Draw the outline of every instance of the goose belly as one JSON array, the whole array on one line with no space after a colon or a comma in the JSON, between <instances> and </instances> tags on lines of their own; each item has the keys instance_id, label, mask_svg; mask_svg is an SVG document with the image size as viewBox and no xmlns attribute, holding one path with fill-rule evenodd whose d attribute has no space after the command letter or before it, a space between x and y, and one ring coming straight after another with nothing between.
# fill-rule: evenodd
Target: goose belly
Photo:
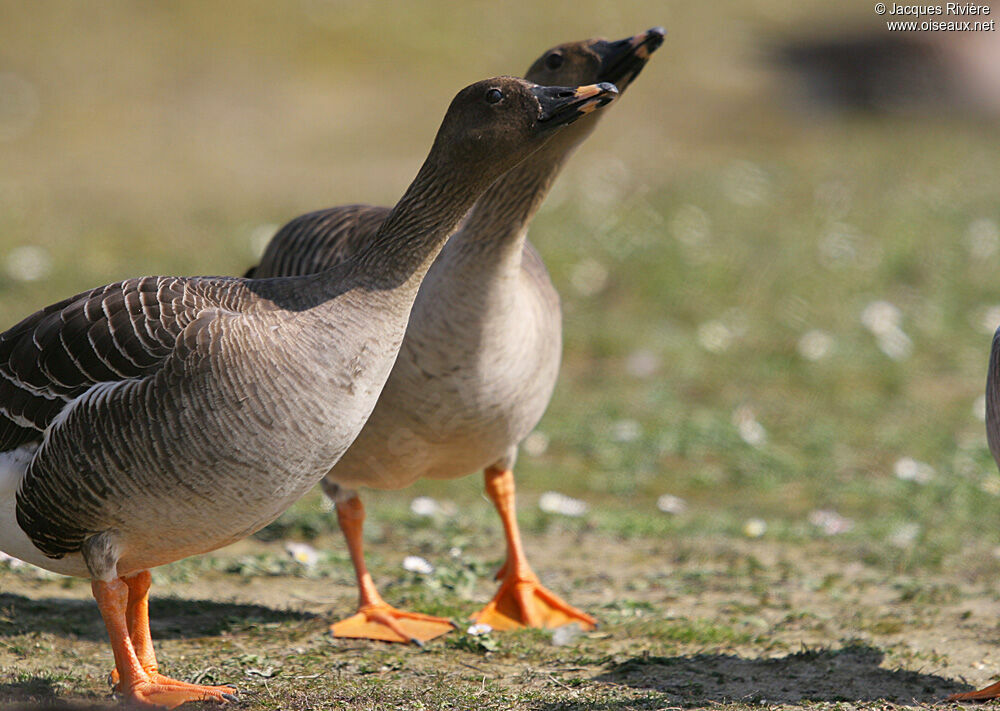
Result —
<instances>
[{"instance_id":1,"label":"goose belly","mask_svg":"<svg viewBox=\"0 0 1000 711\"><path fill-rule=\"evenodd\" d=\"M271 473L262 469L254 471L241 468L230 477L217 477L219 470L211 472L216 485L210 496L200 493L189 496L181 494L129 501L130 519L117 529L122 551L118 566L118 573L124 575L223 547L254 533L269 524L311 488L321 475L314 467L306 477L284 467L289 479L278 482L266 476Z\"/></svg>"},{"instance_id":2,"label":"goose belly","mask_svg":"<svg viewBox=\"0 0 1000 711\"><path fill-rule=\"evenodd\" d=\"M329 461L307 463L296 457L295 451L285 453L295 465L262 456L257 467L227 465L218 462L193 470L172 468L169 474L182 474L183 485L169 479L137 481L119 478L96 514L77 505L77 501L53 501L51 507L52 521L41 524L50 532L58 534L67 514L80 520L82 526L93 532L112 531L118 554L117 575L126 575L220 548L248 536L272 522L316 483L327 469ZM70 552L61 558L48 557L36 547L16 522L16 484L0 494L0 550L34 565L62 574L89 577L90 573L80 552ZM21 479L27 464L19 464Z\"/></svg>"},{"instance_id":3,"label":"goose belly","mask_svg":"<svg viewBox=\"0 0 1000 711\"><path fill-rule=\"evenodd\" d=\"M347 488L367 487L381 489L398 489L409 485L421 478L448 479L463 477L502 458L518 440L501 418L491 422L480 422L474 427L464 424L460 427L436 428L425 422L393 417L392 424L380 420L373 422L370 429L366 428L345 455L329 473L327 479Z\"/></svg>"},{"instance_id":4,"label":"goose belly","mask_svg":"<svg viewBox=\"0 0 1000 711\"><path fill-rule=\"evenodd\" d=\"M250 406L234 399L206 398L207 388L194 388L184 401L170 402L185 395L181 388L164 393L149 412L141 410L143 392L137 385L130 393L124 385L117 401L101 401L92 396L82 399L46 436L45 441L4 500L4 519L16 527L15 506L25 530L9 534L20 553L25 553L24 533L49 555L65 554L63 562L74 556L91 536L106 532L114 539L118 575L126 575L230 544L268 525L319 481L341 455L360 428L376 396L367 388L332 398L307 394L279 385L274 394L262 391ZM39 558L33 545L28 561L58 572L87 575L85 567ZM15 504L15 493L19 486L22 494ZM320 382L317 391L330 393Z\"/></svg>"},{"instance_id":5,"label":"goose belly","mask_svg":"<svg viewBox=\"0 0 1000 711\"><path fill-rule=\"evenodd\" d=\"M208 443L230 438L224 448L201 443L194 433L184 437L190 451L175 451L162 462L147 457L155 449L147 448L131 461L121 462L123 447L109 446L91 460L92 469L107 486L107 500L102 503L92 530L113 530L121 551L117 573L124 575L223 547L254 533L270 523L318 482L346 448L353 433L361 425L342 421L334 427L328 425L336 421L331 414L322 417L324 427L314 427L312 418L301 418L294 424L272 431L267 438L249 435L233 426L215 431L209 426L203 433ZM76 516L85 521L88 511L77 509L84 516ZM63 462L60 471L69 471Z\"/></svg>"},{"instance_id":6,"label":"goose belly","mask_svg":"<svg viewBox=\"0 0 1000 711\"><path fill-rule=\"evenodd\" d=\"M368 487L383 489L402 488L421 478L450 479L465 476L503 459L538 424L548 404L558 372L559 348L558 340L551 348L535 351L532 358L524 358L524 352L505 354L485 363L477 354L455 360L436 370L427 370L428 358L418 351L417 343L406 344L372 413L360 434L326 478L346 488Z\"/></svg>"},{"instance_id":7,"label":"goose belly","mask_svg":"<svg viewBox=\"0 0 1000 711\"><path fill-rule=\"evenodd\" d=\"M17 523L16 514L16 493L21 481L35 451L36 447L32 445L0 453L0 551L28 563L59 574L87 577L88 571L81 555L76 554L57 559L47 557L35 546Z\"/></svg>"}]
</instances>

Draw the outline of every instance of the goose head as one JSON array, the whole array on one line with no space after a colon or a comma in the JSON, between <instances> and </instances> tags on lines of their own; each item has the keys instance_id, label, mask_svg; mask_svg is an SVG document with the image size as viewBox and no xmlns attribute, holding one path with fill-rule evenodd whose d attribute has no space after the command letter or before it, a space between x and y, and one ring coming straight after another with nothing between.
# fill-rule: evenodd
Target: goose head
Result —
<instances>
[{"instance_id":1,"label":"goose head","mask_svg":"<svg viewBox=\"0 0 1000 711\"><path fill-rule=\"evenodd\" d=\"M431 154L436 159L432 161L470 184L485 180L487 185L540 147L562 128L610 103L618 96L618 89L611 83L592 83L582 86L542 86L516 77L498 77L474 83L458 93L451 103L439 130Z\"/></svg>"},{"instance_id":2,"label":"goose head","mask_svg":"<svg viewBox=\"0 0 1000 711\"><path fill-rule=\"evenodd\" d=\"M620 91L624 91L639 74L651 56L663 43L665 31L662 27L654 27L640 34L616 41L610 41L599 38L561 44L546 51L532 64L525 76L530 81L545 85L577 85L604 82L614 83Z\"/></svg>"}]
</instances>

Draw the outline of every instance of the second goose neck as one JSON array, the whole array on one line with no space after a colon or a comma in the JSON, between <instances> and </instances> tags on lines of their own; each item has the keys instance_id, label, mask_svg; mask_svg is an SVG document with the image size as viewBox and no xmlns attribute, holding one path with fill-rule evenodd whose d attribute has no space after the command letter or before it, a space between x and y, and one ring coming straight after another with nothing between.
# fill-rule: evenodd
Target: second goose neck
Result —
<instances>
[{"instance_id":1,"label":"second goose neck","mask_svg":"<svg viewBox=\"0 0 1000 711\"><path fill-rule=\"evenodd\" d=\"M413 182L382 224L369 244L357 257L357 265L372 288L411 291L414 295L424 276L450 235L454 232L485 186L480 175L469 175L427 160Z\"/></svg>"},{"instance_id":2,"label":"second goose neck","mask_svg":"<svg viewBox=\"0 0 1000 711\"><path fill-rule=\"evenodd\" d=\"M446 245L440 260L464 271L501 272L519 269L528 226L547 196L566 161L589 131L558 135L539 150L499 178L478 200L469 212L458 233Z\"/></svg>"}]
</instances>

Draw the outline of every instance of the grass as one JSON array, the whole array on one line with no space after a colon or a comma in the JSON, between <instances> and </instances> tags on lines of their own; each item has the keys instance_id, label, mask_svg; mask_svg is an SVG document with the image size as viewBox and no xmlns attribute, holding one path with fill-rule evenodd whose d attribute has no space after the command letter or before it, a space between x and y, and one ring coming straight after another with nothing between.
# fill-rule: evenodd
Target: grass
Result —
<instances>
[{"instance_id":1,"label":"grass","mask_svg":"<svg viewBox=\"0 0 1000 711\"><path fill-rule=\"evenodd\" d=\"M420 651L327 639L324 626L353 605L352 574L332 516L315 491L242 548L174 563L155 572L154 632L172 674L237 681L249 691L240 708L569 708L756 707L765 699L791 707L851 708L937 699L963 676L980 685L996 672L995 580L1000 569L1000 478L987 448L979 408L1000 288L995 278L1000 257L1000 153L993 124L955 115L811 115L790 109L783 77L762 59L776 37L819 31L837 15L874 29L870 5L770 0L731 8L640 2L618 7L585 0L569 11L526 4L469 3L465 6L247 2L237 14L220 4L185 2L153 7L124 0L97 8L0 0L0 140L0 321L7 324L71 292L141 273L242 273L275 225L313 208L357 201L391 204L414 174L449 98L459 86L491 74L520 71L549 44L600 33L615 37L664 23L669 37L644 73L569 165L531 230L564 300L566 347L561 379L533 449L518 460L520 518L536 568L565 596L600 616L605 626L563 647L536 631L477 638L458 632ZM489 576L501 560L500 526L475 477L368 496L369 563L386 597L398 604L462 620L493 594ZM67 698L102 705L108 656L86 583L0 567L0 704ZM586 516L571 519L537 509L546 490L558 490L590 504ZM897 327L882 344L864 316L879 301L896 307ZM425 519L407 509L418 493L454 503L454 512ZM309 541L321 551L317 565L305 569L282 550L288 539ZM406 554L422 555L436 567L429 577L406 572L398 565ZM846 523L831 535L815 523L814 511L833 512ZM687 509L669 516L655 507L663 493L683 498Z\"/></svg>"},{"instance_id":2,"label":"grass","mask_svg":"<svg viewBox=\"0 0 1000 711\"><path fill-rule=\"evenodd\" d=\"M595 569L557 562L577 546L562 539L547 548L529 536L547 581L601 618L602 627L557 646L551 631L530 630L474 637L461 629L420 649L331 638L324 634L330 615L349 611L354 593L350 581L304 573L265 577L227 564L242 557L240 550L209 555L212 570L187 583L175 579L157 587L175 594L153 598L152 617L159 651L167 673L211 683L237 683L242 693L241 708L376 708L385 703L410 708L561 708L621 708L702 707L720 703L740 709L769 701L788 707L845 702L852 708L876 708L883 698L901 704L930 701L965 687L949 678L954 652L935 651L941 628L983 599L967 586L934 587L922 576L893 575L871 565L814 580L818 561L837 566L838 556L816 543L786 547L720 539L710 544L688 540L682 559L648 565L666 543L649 537L633 543L630 557L604 535L587 532L578 542L598 560L612 561ZM98 704L105 693L102 678L110 663L97 614L84 589L56 595L50 584L16 570L2 573L6 593L0 594L0 661L7 675L0 690L7 702L68 696ZM420 584L396 565L376 564L377 578L391 601L463 620L491 590L482 557L489 547L475 546L464 553L465 566L442 564ZM643 568L648 585L629 588L616 579L630 563ZM456 567L472 567L477 574L471 593L450 584ZM381 554L399 550L395 542L372 545ZM782 556L774 561L754 559L755 550ZM984 621L965 616L964 623L984 630ZM81 621L70 628L62 620L73 617ZM264 599L264 604L224 601ZM328 536L317 544L336 545Z\"/></svg>"}]
</instances>

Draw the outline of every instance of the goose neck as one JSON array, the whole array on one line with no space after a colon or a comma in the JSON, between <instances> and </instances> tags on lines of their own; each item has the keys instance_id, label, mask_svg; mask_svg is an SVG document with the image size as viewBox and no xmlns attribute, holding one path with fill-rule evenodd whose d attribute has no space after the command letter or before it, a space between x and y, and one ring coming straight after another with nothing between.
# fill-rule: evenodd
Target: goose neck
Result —
<instances>
[{"instance_id":1,"label":"goose neck","mask_svg":"<svg viewBox=\"0 0 1000 711\"><path fill-rule=\"evenodd\" d=\"M382 288L410 290L415 294L421 281L448 238L456 229L483 189L481 177L464 174L459 171L449 170L429 161L423 167L417 177L380 227L367 248L358 255L357 262L367 277Z\"/></svg>"}]
</instances>

